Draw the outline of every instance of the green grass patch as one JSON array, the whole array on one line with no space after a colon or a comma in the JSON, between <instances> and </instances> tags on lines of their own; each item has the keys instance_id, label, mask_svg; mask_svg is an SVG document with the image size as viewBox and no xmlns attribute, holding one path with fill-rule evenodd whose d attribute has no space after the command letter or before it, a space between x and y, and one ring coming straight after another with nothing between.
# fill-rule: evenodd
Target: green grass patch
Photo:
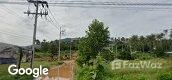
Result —
<instances>
[{"instance_id":1,"label":"green grass patch","mask_svg":"<svg viewBox=\"0 0 172 80\"><path fill-rule=\"evenodd\" d=\"M162 63L162 68L160 69L145 68L145 69L130 69L130 68L125 68L125 69L117 69L110 72L111 74L113 74L114 77L113 77L113 80L163 80L164 79L164 80L172 80L171 77L172 76L171 72L172 73L172 60L171 59L151 59L151 60L147 60L147 61L151 61L151 62L159 62L159 63ZM128 62L139 62L135 60L132 60ZM164 79L164 77L170 77L168 79ZM165 74L165 75L162 75L162 74ZM160 78L163 78L163 79L160 79ZM166 73L168 73L168 75ZM170 78L170 79L169 79Z\"/></svg>"},{"instance_id":2,"label":"green grass patch","mask_svg":"<svg viewBox=\"0 0 172 80\"><path fill-rule=\"evenodd\" d=\"M16 76L18 75L13 76L8 73L8 70L9 64L2 64L4 65L0 65L0 77L1 75L0 80L33 80L33 79L32 75L28 76L29 75ZM52 61L34 61L34 66L35 68L39 68L40 65L42 65L42 67L48 68L62 64L64 62ZM26 68L30 67L30 63L22 63L21 66L22 68Z\"/></svg>"},{"instance_id":3,"label":"green grass patch","mask_svg":"<svg viewBox=\"0 0 172 80\"><path fill-rule=\"evenodd\" d=\"M154 58L156 59L144 60L142 61L146 61L157 62L162 63L162 67L161 69L143 68L137 69L125 68L112 70L111 65L112 64L104 64L105 73L104 76L105 79L102 80L172 80L172 59L166 59L158 58ZM84 67L84 68L77 67L77 72L78 72L82 73L79 75L78 76L76 72L76 78L84 79L85 80L90 80L86 78L85 78L86 76L84 75L88 74L88 75L90 74L90 70L92 70L88 67ZM130 60L129 62L133 63L134 62L138 62L141 60ZM80 79L75 79L78 80ZM84 77L82 77L83 75Z\"/></svg>"}]
</instances>

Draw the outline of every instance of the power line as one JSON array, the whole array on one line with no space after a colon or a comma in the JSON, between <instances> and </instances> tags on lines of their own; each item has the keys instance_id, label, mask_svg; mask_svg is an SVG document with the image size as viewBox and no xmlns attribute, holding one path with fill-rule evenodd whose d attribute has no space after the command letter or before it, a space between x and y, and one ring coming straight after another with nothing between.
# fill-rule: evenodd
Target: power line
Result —
<instances>
[{"instance_id":1,"label":"power line","mask_svg":"<svg viewBox=\"0 0 172 80\"><path fill-rule=\"evenodd\" d=\"M172 6L172 3L128 3L114 2L57 2L51 3L51 2L49 4L63 5L61 4L69 5L102 5L100 6L106 5L110 5L115 6L113 5L120 6L137 6L135 5L140 6Z\"/></svg>"},{"instance_id":2,"label":"power line","mask_svg":"<svg viewBox=\"0 0 172 80\"><path fill-rule=\"evenodd\" d=\"M53 2L49 3L51 7L52 6L63 7L78 8L105 8L103 9L111 8L115 8L129 10L133 10L137 9L140 10L138 9L144 10L142 9L151 11L160 10L171 10L172 8L172 3L127 3L111 2L100 2L84 1L59 1L57 2ZM12 2L4 1L0 1L0 4L14 4L25 5L25 2Z\"/></svg>"},{"instance_id":3,"label":"power line","mask_svg":"<svg viewBox=\"0 0 172 80\"><path fill-rule=\"evenodd\" d=\"M49 15L48 16L49 20L46 20L49 22L56 28L59 30L58 26L57 26Z\"/></svg>"},{"instance_id":4,"label":"power line","mask_svg":"<svg viewBox=\"0 0 172 80\"><path fill-rule=\"evenodd\" d=\"M54 20L58 25L59 27L60 25L56 19L55 18L53 14L50 9L49 7L48 9Z\"/></svg>"},{"instance_id":5,"label":"power line","mask_svg":"<svg viewBox=\"0 0 172 80\"><path fill-rule=\"evenodd\" d=\"M18 20L20 20L21 22L19 23L17 22L17 24L19 24L19 25L24 25L25 26L24 24L21 24L23 22L23 20L21 21L21 19L24 19L24 17L19 15L19 14L16 13L16 12L11 9L3 5L3 8L0 9L3 9L5 11L10 14L14 16L17 17ZM20 19L18 19L19 17ZM31 19L30 17L29 19ZM3 8L4 8L4 9Z\"/></svg>"},{"instance_id":6,"label":"power line","mask_svg":"<svg viewBox=\"0 0 172 80\"><path fill-rule=\"evenodd\" d=\"M8 33L0 31L1 34L11 35L10 36L21 38L24 39L32 39L30 38L25 35L20 35L12 33L9 33L8 31Z\"/></svg>"},{"instance_id":7,"label":"power line","mask_svg":"<svg viewBox=\"0 0 172 80\"><path fill-rule=\"evenodd\" d=\"M55 5L53 6L65 5L63 6L72 5L89 5L100 6L98 5L103 6L107 6L105 5L110 6L172 6L172 3L137 3L139 2L135 3L131 3L117 2L97 2L93 1L95 2L91 1L59 1L57 2L49 2L49 4L50 6ZM4 1L0 1L0 4L15 4L24 5L28 3L22 1L18 2L14 2Z\"/></svg>"},{"instance_id":8,"label":"power line","mask_svg":"<svg viewBox=\"0 0 172 80\"><path fill-rule=\"evenodd\" d=\"M14 11L3 5L3 6L5 9L3 10L6 10L11 11L9 13L16 16L20 18L24 18L23 17L19 15Z\"/></svg>"}]
</instances>

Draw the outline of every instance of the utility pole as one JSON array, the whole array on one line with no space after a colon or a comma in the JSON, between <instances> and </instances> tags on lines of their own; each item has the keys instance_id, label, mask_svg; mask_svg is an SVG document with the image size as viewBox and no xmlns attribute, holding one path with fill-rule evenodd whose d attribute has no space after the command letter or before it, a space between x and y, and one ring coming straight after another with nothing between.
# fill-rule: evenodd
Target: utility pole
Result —
<instances>
[{"instance_id":1,"label":"utility pole","mask_svg":"<svg viewBox=\"0 0 172 80\"><path fill-rule=\"evenodd\" d=\"M58 59L60 62L61 51L61 47L60 49L61 45L61 37L63 33L64 35L65 30L61 30L63 29L60 27L59 36L59 52Z\"/></svg>"},{"instance_id":2,"label":"utility pole","mask_svg":"<svg viewBox=\"0 0 172 80\"><path fill-rule=\"evenodd\" d=\"M32 54L30 67L33 68L34 55L35 51L35 47L36 35L37 23L38 15L41 15L42 18L42 15L46 15L44 16L48 15L48 11L46 9L45 12L42 12L42 11L39 13L38 14L39 9L38 11L39 7L39 4L41 4L44 9L44 7L45 5L48 9L48 3L46 1L42 1L36 0L37 1L31 0L26 0L30 3L33 3L35 5L36 9L36 11L34 12L30 12L29 9L26 13L25 11L24 14L28 14L29 17L30 14L35 15L34 28L33 37L32 50Z\"/></svg>"},{"instance_id":3,"label":"utility pole","mask_svg":"<svg viewBox=\"0 0 172 80\"><path fill-rule=\"evenodd\" d=\"M70 59L72 59L72 52L71 47L72 49L72 44L73 40L71 38L70 45Z\"/></svg>"},{"instance_id":4,"label":"utility pole","mask_svg":"<svg viewBox=\"0 0 172 80\"><path fill-rule=\"evenodd\" d=\"M59 36L59 52L58 59L60 62L60 56L61 48L60 47L61 47L60 43L61 45L61 35L62 31L61 33L61 28L60 26Z\"/></svg>"},{"instance_id":5,"label":"utility pole","mask_svg":"<svg viewBox=\"0 0 172 80\"><path fill-rule=\"evenodd\" d=\"M61 39L61 28L60 26L59 35L59 52L58 57L58 61L60 61L60 55L61 47L60 49L61 45L60 47ZM60 76L60 72L59 74L60 70L59 72L60 68L59 70L60 66L58 64L58 80L59 80Z\"/></svg>"}]
</instances>

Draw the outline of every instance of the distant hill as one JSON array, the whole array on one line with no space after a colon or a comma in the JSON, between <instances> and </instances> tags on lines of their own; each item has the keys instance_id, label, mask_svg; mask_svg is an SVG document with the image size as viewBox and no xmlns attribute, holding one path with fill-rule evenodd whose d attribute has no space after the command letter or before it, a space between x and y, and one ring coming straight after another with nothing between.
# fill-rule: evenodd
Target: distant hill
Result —
<instances>
[{"instance_id":1,"label":"distant hill","mask_svg":"<svg viewBox=\"0 0 172 80\"><path fill-rule=\"evenodd\" d=\"M70 42L72 40L78 40L80 38L66 38L61 40L64 42Z\"/></svg>"},{"instance_id":2,"label":"distant hill","mask_svg":"<svg viewBox=\"0 0 172 80\"><path fill-rule=\"evenodd\" d=\"M5 43L0 42L0 58L5 58L16 57L16 56L18 53L19 47L25 50L31 50L31 46L19 46L11 44Z\"/></svg>"},{"instance_id":3,"label":"distant hill","mask_svg":"<svg viewBox=\"0 0 172 80\"><path fill-rule=\"evenodd\" d=\"M15 45L4 43L0 42L0 58L16 58L17 56L17 54L19 47Z\"/></svg>"},{"instance_id":4,"label":"distant hill","mask_svg":"<svg viewBox=\"0 0 172 80\"><path fill-rule=\"evenodd\" d=\"M17 48L21 47L21 48L29 50L31 49L31 45L27 46L19 46L11 44L0 42L0 52L5 49L10 47Z\"/></svg>"},{"instance_id":5,"label":"distant hill","mask_svg":"<svg viewBox=\"0 0 172 80\"><path fill-rule=\"evenodd\" d=\"M5 49L10 47L14 47L18 48L18 46L10 44L0 42L0 52Z\"/></svg>"}]
</instances>

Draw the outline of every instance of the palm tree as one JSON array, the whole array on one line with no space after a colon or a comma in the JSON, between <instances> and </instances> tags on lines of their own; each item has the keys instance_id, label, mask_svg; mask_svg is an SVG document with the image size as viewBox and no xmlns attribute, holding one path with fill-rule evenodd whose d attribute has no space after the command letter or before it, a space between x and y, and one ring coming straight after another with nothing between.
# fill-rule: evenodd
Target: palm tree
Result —
<instances>
[{"instance_id":1,"label":"palm tree","mask_svg":"<svg viewBox=\"0 0 172 80\"><path fill-rule=\"evenodd\" d=\"M168 29L164 30L163 29L163 33L166 35L163 36L166 36L168 32Z\"/></svg>"},{"instance_id":2,"label":"palm tree","mask_svg":"<svg viewBox=\"0 0 172 80\"><path fill-rule=\"evenodd\" d=\"M153 34L146 36L147 38L147 40L149 47L150 50L152 50L156 47L154 47L156 39L156 35L154 34Z\"/></svg>"},{"instance_id":3,"label":"palm tree","mask_svg":"<svg viewBox=\"0 0 172 80\"><path fill-rule=\"evenodd\" d=\"M169 40L171 45L170 48L172 51L172 30L171 28L170 35L170 40Z\"/></svg>"},{"instance_id":4,"label":"palm tree","mask_svg":"<svg viewBox=\"0 0 172 80\"><path fill-rule=\"evenodd\" d=\"M140 42L143 53L144 51L145 41L145 37L144 36L140 36Z\"/></svg>"},{"instance_id":5,"label":"palm tree","mask_svg":"<svg viewBox=\"0 0 172 80\"><path fill-rule=\"evenodd\" d=\"M156 47L157 46L161 46L159 47L163 48L162 44L162 40L161 40L165 35L166 34L168 33L159 33L161 34L157 34L156 37L158 41L156 43L155 49Z\"/></svg>"},{"instance_id":6,"label":"palm tree","mask_svg":"<svg viewBox=\"0 0 172 80\"><path fill-rule=\"evenodd\" d=\"M164 37L164 33L159 33L161 34L157 34L156 37L159 41Z\"/></svg>"},{"instance_id":7,"label":"palm tree","mask_svg":"<svg viewBox=\"0 0 172 80\"><path fill-rule=\"evenodd\" d=\"M169 36L172 41L172 29L170 29L171 31L170 30L170 35Z\"/></svg>"},{"instance_id":8,"label":"palm tree","mask_svg":"<svg viewBox=\"0 0 172 80\"><path fill-rule=\"evenodd\" d=\"M129 42L132 47L133 47L133 51L136 51L137 50L138 42L139 38L138 40L138 35L134 35L130 38Z\"/></svg>"}]
</instances>

